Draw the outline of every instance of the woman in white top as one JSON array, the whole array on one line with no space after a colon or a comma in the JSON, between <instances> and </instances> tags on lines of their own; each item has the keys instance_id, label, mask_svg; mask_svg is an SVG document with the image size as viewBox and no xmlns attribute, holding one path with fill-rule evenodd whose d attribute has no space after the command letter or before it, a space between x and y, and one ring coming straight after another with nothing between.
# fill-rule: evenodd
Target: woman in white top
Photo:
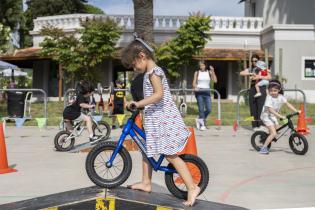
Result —
<instances>
[{"instance_id":1,"label":"woman in white top","mask_svg":"<svg viewBox=\"0 0 315 210\"><path fill-rule=\"evenodd\" d=\"M210 114L211 110L211 104L210 85L210 81L213 80L215 84L217 82L217 78L215 74L213 66L209 65L210 71L206 70L206 66L204 61L200 61L199 64L199 70L195 72L193 82L193 87L195 90L195 96L197 100L198 107L199 113L199 118L196 119L196 123L197 129L202 130L206 130L205 123L206 117Z\"/></svg>"}]
</instances>

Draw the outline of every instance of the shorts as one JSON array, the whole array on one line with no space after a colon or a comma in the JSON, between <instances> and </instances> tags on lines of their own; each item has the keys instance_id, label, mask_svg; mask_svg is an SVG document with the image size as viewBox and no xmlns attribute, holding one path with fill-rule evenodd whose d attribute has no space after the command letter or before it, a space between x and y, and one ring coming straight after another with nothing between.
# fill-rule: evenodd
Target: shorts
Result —
<instances>
[{"instance_id":1,"label":"shorts","mask_svg":"<svg viewBox=\"0 0 315 210\"><path fill-rule=\"evenodd\" d=\"M256 84L259 86L268 86L269 85L269 81L267 80L261 80Z\"/></svg>"},{"instance_id":2,"label":"shorts","mask_svg":"<svg viewBox=\"0 0 315 210\"><path fill-rule=\"evenodd\" d=\"M112 115L113 113L113 115L118 114L124 114L124 107L119 105L115 105L114 108Z\"/></svg>"},{"instance_id":3,"label":"shorts","mask_svg":"<svg viewBox=\"0 0 315 210\"><path fill-rule=\"evenodd\" d=\"M279 125L278 121L276 117L267 113L262 113L260 119L261 117L262 122L266 125L264 126L272 126Z\"/></svg>"},{"instance_id":4,"label":"shorts","mask_svg":"<svg viewBox=\"0 0 315 210\"><path fill-rule=\"evenodd\" d=\"M87 116L81 112L76 112L74 111L70 108L66 107L66 108L63 113L63 119L70 120L85 120L83 119Z\"/></svg>"}]
</instances>

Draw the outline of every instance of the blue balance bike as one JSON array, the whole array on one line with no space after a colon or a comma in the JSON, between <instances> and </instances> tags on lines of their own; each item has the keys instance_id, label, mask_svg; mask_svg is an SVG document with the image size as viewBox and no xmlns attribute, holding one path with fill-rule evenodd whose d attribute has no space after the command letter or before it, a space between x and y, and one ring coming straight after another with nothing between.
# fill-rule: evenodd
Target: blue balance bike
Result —
<instances>
[{"instance_id":1,"label":"blue balance bike","mask_svg":"<svg viewBox=\"0 0 315 210\"><path fill-rule=\"evenodd\" d=\"M182 199L187 199L187 189L182 179L170 163L166 166L161 166L165 156L161 154L157 160L152 157L146 157L145 137L145 133L135 124L135 120L140 111L133 106L129 110L132 114L123 128L122 133L118 141L119 142L108 141L104 141L97 144L89 153L86 160L86 170L88 175L92 182L101 187L108 188L114 188L123 184L129 178L132 168L132 159L127 149L122 145L128 135L130 135L150 164L155 171L161 171L165 172L165 182L168 189L175 197ZM196 156L188 154L184 154L179 156L186 163L195 183L201 188L200 195L206 188L209 181L209 172L207 166L202 159Z\"/></svg>"}]
</instances>

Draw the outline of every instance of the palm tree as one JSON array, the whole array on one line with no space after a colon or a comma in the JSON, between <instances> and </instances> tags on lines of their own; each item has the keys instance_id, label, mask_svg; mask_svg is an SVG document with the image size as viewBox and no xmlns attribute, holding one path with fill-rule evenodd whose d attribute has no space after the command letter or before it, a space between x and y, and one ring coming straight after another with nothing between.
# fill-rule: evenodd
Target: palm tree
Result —
<instances>
[{"instance_id":1,"label":"palm tree","mask_svg":"<svg viewBox=\"0 0 315 210\"><path fill-rule=\"evenodd\" d=\"M133 0L134 6L134 18L135 24L134 22L135 27L134 29L138 36L142 38L146 41L150 43L154 43L153 28L153 0Z\"/></svg>"}]
</instances>

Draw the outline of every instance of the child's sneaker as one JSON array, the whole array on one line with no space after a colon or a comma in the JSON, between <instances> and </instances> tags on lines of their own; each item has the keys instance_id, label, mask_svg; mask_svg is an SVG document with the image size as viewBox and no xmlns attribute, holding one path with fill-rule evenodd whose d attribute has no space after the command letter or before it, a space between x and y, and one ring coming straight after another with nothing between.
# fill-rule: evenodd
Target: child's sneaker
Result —
<instances>
[{"instance_id":1,"label":"child's sneaker","mask_svg":"<svg viewBox=\"0 0 315 210\"><path fill-rule=\"evenodd\" d=\"M268 148L266 147L262 147L260 150L260 154L269 154Z\"/></svg>"},{"instance_id":2,"label":"child's sneaker","mask_svg":"<svg viewBox=\"0 0 315 210\"><path fill-rule=\"evenodd\" d=\"M112 129L116 129L118 127L116 125L112 125Z\"/></svg>"},{"instance_id":3,"label":"child's sneaker","mask_svg":"<svg viewBox=\"0 0 315 210\"><path fill-rule=\"evenodd\" d=\"M89 138L91 144L95 144L97 142L102 139L102 136L97 136L95 135L91 138Z\"/></svg>"},{"instance_id":4,"label":"child's sneaker","mask_svg":"<svg viewBox=\"0 0 315 210\"><path fill-rule=\"evenodd\" d=\"M200 126L199 119L197 117L195 120L196 124L196 128L199 130L200 130Z\"/></svg>"},{"instance_id":5,"label":"child's sneaker","mask_svg":"<svg viewBox=\"0 0 315 210\"><path fill-rule=\"evenodd\" d=\"M261 96L262 94L259 92L255 94L254 97L256 98Z\"/></svg>"},{"instance_id":6,"label":"child's sneaker","mask_svg":"<svg viewBox=\"0 0 315 210\"><path fill-rule=\"evenodd\" d=\"M200 129L200 131L204 131L208 129L204 126L201 126Z\"/></svg>"}]
</instances>

